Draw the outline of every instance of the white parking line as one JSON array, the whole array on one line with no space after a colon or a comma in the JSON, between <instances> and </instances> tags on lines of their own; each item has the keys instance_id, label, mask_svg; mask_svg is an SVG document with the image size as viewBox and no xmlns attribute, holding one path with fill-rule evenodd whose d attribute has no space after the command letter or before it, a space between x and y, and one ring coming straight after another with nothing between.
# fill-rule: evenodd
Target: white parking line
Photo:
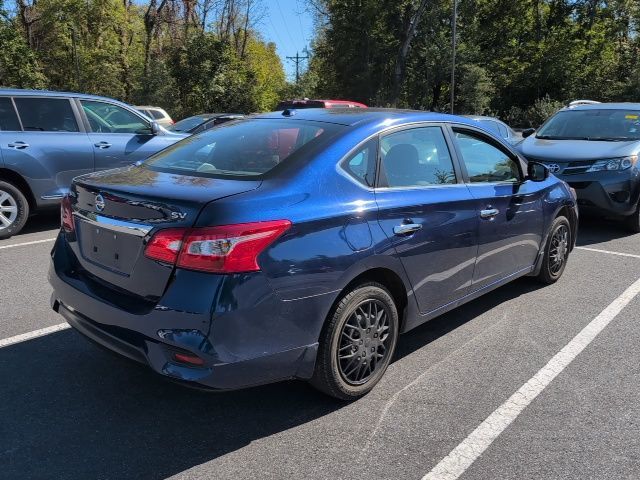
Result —
<instances>
[{"instance_id":1,"label":"white parking line","mask_svg":"<svg viewBox=\"0 0 640 480\"><path fill-rule=\"evenodd\" d=\"M29 332L4 339L0 339L0 348L8 346L29 340L53 333L64 330L70 328L70 325L66 323L63 323L52 326Z\"/></svg>"},{"instance_id":2,"label":"white parking line","mask_svg":"<svg viewBox=\"0 0 640 480\"><path fill-rule=\"evenodd\" d=\"M579 247L579 246L574 248L582 250L615 255L635 258L639 258L640 260L640 255L626 253L610 251L606 250L592 248L586 247Z\"/></svg>"},{"instance_id":3,"label":"white parking line","mask_svg":"<svg viewBox=\"0 0 640 480\"><path fill-rule=\"evenodd\" d=\"M460 477L491 444L550 383L560 373L571 363L580 352L590 344L593 340L640 292L640 279L638 279L586 326L540 370L516 392L492 413L472 432L428 473L421 480L454 480Z\"/></svg>"},{"instance_id":4,"label":"white parking line","mask_svg":"<svg viewBox=\"0 0 640 480\"><path fill-rule=\"evenodd\" d=\"M0 245L0 249L4 249L30 245L43 243L48 242L55 241L55 238L49 238L47 239L39 240L21 243L6 245Z\"/></svg>"}]
</instances>

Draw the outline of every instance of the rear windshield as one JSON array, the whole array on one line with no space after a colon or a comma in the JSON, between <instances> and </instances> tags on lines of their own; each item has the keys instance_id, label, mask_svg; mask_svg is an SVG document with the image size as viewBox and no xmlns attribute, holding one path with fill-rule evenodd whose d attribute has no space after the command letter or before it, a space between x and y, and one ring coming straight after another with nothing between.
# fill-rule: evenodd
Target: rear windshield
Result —
<instances>
[{"instance_id":1,"label":"rear windshield","mask_svg":"<svg viewBox=\"0 0 640 480\"><path fill-rule=\"evenodd\" d=\"M560 111L545 123L537 133L536 137L544 139L572 140L615 141L636 140L640 139L640 111L623 109L589 109L587 110L568 110Z\"/></svg>"},{"instance_id":2,"label":"rear windshield","mask_svg":"<svg viewBox=\"0 0 640 480\"><path fill-rule=\"evenodd\" d=\"M328 139L344 127L334 124L296 120L253 119L224 125L187 138L157 153L142 164L148 168L168 172L199 176L260 176L270 171L295 153L301 155L313 145Z\"/></svg>"}]
</instances>

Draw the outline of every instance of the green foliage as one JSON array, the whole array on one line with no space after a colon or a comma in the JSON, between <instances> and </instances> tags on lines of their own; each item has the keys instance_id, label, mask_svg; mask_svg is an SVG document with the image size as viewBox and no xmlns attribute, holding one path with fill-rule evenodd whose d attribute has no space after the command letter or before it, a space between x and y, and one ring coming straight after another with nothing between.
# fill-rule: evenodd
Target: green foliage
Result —
<instances>
[{"instance_id":1,"label":"green foliage","mask_svg":"<svg viewBox=\"0 0 640 480\"><path fill-rule=\"evenodd\" d=\"M597 1L593 0L459 0L455 108L456 113L494 113L519 126L537 125L564 103L579 98L602 100L638 100L640 93L640 36L636 33L640 22L640 3L634 0ZM421 1L417 0L313 0L319 11L327 13L318 19L318 33L308 76L312 79L310 96L351 96L368 104L384 106L390 95L389 79L396 65L400 46L406 38L407 26ZM424 14L419 18L416 33L411 42L406 61L406 71L398 106L422 109L448 111L450 106L451 81L452 0L433 0L428 2Z\"/></svg>"},{"instance_id":2,"label":"green foliage","mask_svg":"<svg viewBox=\"0 0 640 480\"><path fill-rule=\"evenodd\" d=\"M7 18L0 1L0 85L19 88L44 88L46 85L46 79L41 70L38 63L36 54L29 47L13 21Z\"/></svg>"},{"instance_id":3,"label":"green foliage","mask_svg":"<svg viewBox=\"0 0 640 480\"><path fill-rule=\"evenodd\" d=\"M274 108L286 86L284 71L273 44L266 44L251 28L250 16L255 0L234 0L214 18L198 18L198 12L213 8L199 3L150 0L146 3L127 0L15 0L12 18L5 14L0 2L0 86L29 87L79 91L117 98L131 103L157 105L165 108L176 118L202 112L250 112Z\"/></svg>"}]
</instances>

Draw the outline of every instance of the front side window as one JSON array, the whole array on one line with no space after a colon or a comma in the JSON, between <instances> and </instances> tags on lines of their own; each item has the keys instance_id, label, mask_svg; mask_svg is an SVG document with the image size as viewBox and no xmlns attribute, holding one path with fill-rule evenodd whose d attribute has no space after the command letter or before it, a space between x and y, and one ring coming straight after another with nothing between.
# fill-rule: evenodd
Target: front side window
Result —
<instances>
[{"instance_id":1,"label":"front side window","mask_svg":"<svg viewBox=\"0 0 640 480\"><path fill-rule=\"evenodd\" d=\"M69 100L58 98L31 98L15 97L14 100L25 131L58 132L77 132L79 131L77 122Z\"/></svg>"},{"instance_id":2,"label":"front side window","mask_svg":"<svg viewBox=\"0 0 640 480\"><path fill-rule=\"evenodd\" d=\"M201 176L236 176L255 177L266 173L285 161L294 154L302 153L314 144L327 140L343 127L339 125L298 120L255 119L238 123L224 125L187 138L159 152L143 163L147 168L174 173Z\"/></svg>"},{"instance_id":3,"label":"front side window","mask_svg":"<svg viewBox=\"0 0 640 480\"><path fill-rule=\"evenodd\" d=\"M457 182L451 157L441 127L422 127L405 130L390 134L382 138L380 144L381 165L380 180L381 186L396 187L409 187L452 184Z\"/></svg>"},{"instance_id":4,"label":"front side window","mask_svg":"<svg viewBox=\"0 0 640 480\"><path fill-rule=\"evenodd\" d=\"M0 97L0 131L19 131L21 130L19 121L10 98L6 97Z\"/></svg>"},{"instance_id":5,"label":"front side window","mask_svg":"<svg viewBox=\"0 0 640 480\"><path fill-rule=\"evenodd\" d=\"M82 100L81 104L89 122L92 131L96 133L118 133L145 134L151 134L149 124L143 121L140 117L129 111L121 107L111 104L103 102Z\"/></svg>"},{"instance_id":6,"label":"front side window","mask_svg":"<svg viewBox=\"0 0 640 480\"><path fill-rule=\"evenodd\" d=\"M470 183L520 182L520 171L516 161L503 151L488 143L480 137L465 132L455 131L455 137L462 156L462 160L466 168Z\"/></svg>"},{"instance_id":7,"label":"front side window","mask_svg":"<svg viewBox=\"0 0 640 480\"><path fill-rule=\"evenodd\" d=\"M349 156L342 164L343 168L352 176L361 183L369 187L373 187L375 180L375 174L377 155L377 140L373 139L368 141L360 148Z\"/></svg>"}]
</instances>

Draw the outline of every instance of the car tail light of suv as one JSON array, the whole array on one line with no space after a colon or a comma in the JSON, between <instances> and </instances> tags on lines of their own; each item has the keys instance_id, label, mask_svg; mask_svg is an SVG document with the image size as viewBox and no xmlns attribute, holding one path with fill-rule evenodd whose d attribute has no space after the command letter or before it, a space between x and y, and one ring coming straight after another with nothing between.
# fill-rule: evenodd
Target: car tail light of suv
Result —
<instances>
[{"instance_id":1,"label":"car tail light of suv","mask_svg":"<svg viewBox=\"0 0 640 480\"><path fill-rule=\"evenodd\" d=\"M219 273L235 273L261 270L256 259L272 242L290 228L291 222L287 220L277 220L222 226L159 230L151 239L145 248L145 254L148 258L176 265L179 268Z\"/></svg>"}]
</instances>

